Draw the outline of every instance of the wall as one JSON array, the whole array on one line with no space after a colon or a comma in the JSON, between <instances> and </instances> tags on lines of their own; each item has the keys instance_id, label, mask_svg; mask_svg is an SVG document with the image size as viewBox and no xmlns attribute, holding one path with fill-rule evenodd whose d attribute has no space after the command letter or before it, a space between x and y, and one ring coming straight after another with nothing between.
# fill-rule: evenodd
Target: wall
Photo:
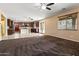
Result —
<instances>
[{"instance_id":1,"label":"wall","mask_svg":"<svg viewBox=\"0 0 79 59\"><path fill-rule=\"evenodd\" d=\"M50 35L58 37L63 38L70 40L77 41L79 42L79 13L78 14L77 17L78 15L77 20L78 30L77 31L73 31L63 30L58 30L57 27L58 26L57 23L59 19L58 20L58 16L60 16L73 13L75 12L79 12L79 9L79 8L75 8L77 9L73 9L62 13L51 17L49 17L43 20L44 22L45 20L45 33L46 35Z\"/></svg>"},{"instance_id":2,"label":"wall","mask_svg":"<svg viewBox=\"0 0 79 59\"><path fill-rule=\"evenodd\" d=\"M3 30L3 34L5 36L7 35L7 32L6 33L7 29L6 29L6 18L3 12L0 10L0 24L2 25L0 26L1 28L0 28L0 40L2 36L2 30ZM2 17L1 15L3 15ZM4 17L3 17L4 16ZM3 21L2 21L3 20Z\"/></svg>"},{"instance_id":3,"label":"wall","mask_svg":"<svg viewBox=\"0 0 79 59\"><path fill-rule=\"evenodd\" d=\"M1 38L1 20L0 22L0 40Z\"/></svg>"},{"instance_id":4,"label":"wall","mask_svg":"<svg viewBox=\"0 0 79 59\"><path fill-rule=\"evenodd\" d=\"M6 18L2 15L4 14L1 14L1 18L2 30L2 35L4 36L6 33Z\"/></svg>"}]
</instances>

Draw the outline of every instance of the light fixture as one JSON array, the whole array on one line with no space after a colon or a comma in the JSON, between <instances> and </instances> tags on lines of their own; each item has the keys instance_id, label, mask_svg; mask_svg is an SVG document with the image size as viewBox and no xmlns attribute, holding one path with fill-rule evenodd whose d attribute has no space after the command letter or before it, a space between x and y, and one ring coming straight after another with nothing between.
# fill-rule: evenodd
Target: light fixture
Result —
<instances>
[{"instance_id":1,"label":"light fixture","mask_svg":"<svg viewBox=\"0 0 79 59\"><path fill-rule=\"evenodd\" d=\"M45 3L41 3L41 8L45 10L46 8L46 4Z\"/></svg>"},{"instance_id":2,"label":"light fixture","mask_svg":"<svg viewBox=\"0 0 79 59\"><path fill-rule=\"evenodd\" d=\"M45 10L47 8L45 7L47 6L43 5L40 7Z\"/></svg>"}]
</instances>

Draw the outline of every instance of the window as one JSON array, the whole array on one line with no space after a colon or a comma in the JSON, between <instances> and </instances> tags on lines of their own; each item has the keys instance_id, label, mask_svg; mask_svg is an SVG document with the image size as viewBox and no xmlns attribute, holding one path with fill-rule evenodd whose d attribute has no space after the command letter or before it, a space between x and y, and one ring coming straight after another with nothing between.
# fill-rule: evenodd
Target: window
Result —
<instances>
[{"instance_id":1,"label":"window","mask_svg":"<svg viewBox=\"0 0 79 59\"><path fill-rule=\"evenodd\" d=\"M58 25L58 29L71 30L77 30L77 19L76 21L77 17L77 13L73 14L72 14L64 16L59 18Z\"/></svg>"}]
</instances>

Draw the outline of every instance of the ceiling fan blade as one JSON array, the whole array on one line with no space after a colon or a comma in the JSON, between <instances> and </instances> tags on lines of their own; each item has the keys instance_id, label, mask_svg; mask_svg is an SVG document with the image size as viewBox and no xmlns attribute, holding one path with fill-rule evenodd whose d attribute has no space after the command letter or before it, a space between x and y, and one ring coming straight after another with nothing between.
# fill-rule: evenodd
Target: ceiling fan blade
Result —
<instances>
[{"instance_id":1,"label":"ceiling fan blade","mask_svg":"<svg viewBox=\"0 0 79 59\"><path fill-rule=\"evenodd\" d=\"M51 10L51 8L47 7L46 8L46 9Z\"/></svg>"},{"instance_id":2,"label":"ceiling fan blade","mask_svg":"<svg viewBox=\"0 0 79 59\"><path fill-rule=\"evenodd\" d=\"M50 6L54 4L55 3L51 3L47 4L47 6Z\"/></svg>"}]
</instances>

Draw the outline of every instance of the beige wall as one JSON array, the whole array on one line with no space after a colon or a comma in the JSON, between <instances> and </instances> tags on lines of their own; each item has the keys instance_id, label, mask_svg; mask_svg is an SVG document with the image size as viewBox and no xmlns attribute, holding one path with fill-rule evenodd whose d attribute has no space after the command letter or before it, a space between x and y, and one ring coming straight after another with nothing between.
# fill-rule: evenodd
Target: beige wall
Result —
<instances>
[{"instance_id":1,"label":"beige wall","mask_svg":"<svg viewBox=\"0 0 79 59\"><path fill-rule=\"evenodd\" d=\"M79 42L79 13L78 14L77 20L78 30L76 31L62 30L58 30L57 27L57 23L59 19L58 20L58 16L60 16L72 13L77 12L79 12L79 10L79 8L75 8L77 9L70 10L55 16L50 17L45 19L43 21L45 20L45 33L46 35L50 35L58 37L63 38L70 40L77 41Z\"/></svg>"},{"instance_id":2,"label":"beige wall","mask_svg":"<svg viewBox=\"0 0 79 59\"><path fill-rule=\"evenodd\" d=\"M0 41L2 37L2 31L3 29L3 34L6 35L6 30L7 32L6 27L6 18L4 18L5 16L5 14L0 10L0 22L1 26L0 31ZM1 16L2 14L4 17ZM4 20L3 22L2 19L4 19Z\"/></svg>"}]
</instances>

